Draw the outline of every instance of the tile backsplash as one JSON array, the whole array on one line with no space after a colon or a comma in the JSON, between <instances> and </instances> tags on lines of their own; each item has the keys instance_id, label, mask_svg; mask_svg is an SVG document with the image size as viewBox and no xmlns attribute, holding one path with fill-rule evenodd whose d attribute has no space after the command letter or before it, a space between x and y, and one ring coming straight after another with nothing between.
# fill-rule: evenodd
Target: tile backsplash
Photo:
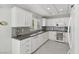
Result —
<instances>
[{"instance_id":1,"label":"tile backsplash","mask_svg":"<svg viewBox=\"0 0 79 59\"><path fill-rule=\"evenodd\" d=\"M43 25L42 30L47 31L45 30L50 31L56 31L67 32L68 31L68 27L66 26L62 27L56 26L44 26Z\"/></svg>"},{"instance_id":2,"label":"tile backsplash","mask_svg":"<svg viewBox=\"0 0 79 59\"><path fill-rule=\"evenodd\" d=\"M12 37L15 36L27 34L31 32L32 31L34 30L29 27L12 27ZM42 29L44 31L58 31L67 32L68 29L67 26L63 27L51 26L43 26Z\"/></svg>"},{"instance_id":3,"label":"tile backsplash","mask_svg":"<svg viewBox=\"0 0 79 59\"><path fill-rule=\"evenodd\" d=\"M26 34L29 32L30 32L30 28L28 27L12 27L12 36L16 36Z\"/></svg>"}]
</instances>

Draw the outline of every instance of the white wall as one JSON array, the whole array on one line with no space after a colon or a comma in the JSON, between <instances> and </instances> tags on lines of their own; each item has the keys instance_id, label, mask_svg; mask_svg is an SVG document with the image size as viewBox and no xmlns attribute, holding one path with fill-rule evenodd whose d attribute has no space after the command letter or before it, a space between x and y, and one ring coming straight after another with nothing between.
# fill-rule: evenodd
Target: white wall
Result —
<instances>
[{"instance_id":1,"label":"white wall","mask_svg":"<svg viewBox=\"0 0 79 59\"><path fill-rule=\"evenodd\" d=\"M8 24L7 26L0 26L0 53L11 53L11 27L10 29L11 21L11 9L9 8L0 8L0 20L6 21Z\"/></svg>"},{"instance_id":2,"label":"white wall","mask_svg":"<svg viewBox=\"0 0 79 59\"><path fill-rule=\"evenodd\" d=\"M71 24L71 32L70 35L71 33L70 39L71 37L70 42L70 53L72 53L73 55L73 53L77 54L78 53L79 55L79 5L75 5L72 9L71 18L70 17L71 22L70 26Z\"/></svg>"}]
</instances>

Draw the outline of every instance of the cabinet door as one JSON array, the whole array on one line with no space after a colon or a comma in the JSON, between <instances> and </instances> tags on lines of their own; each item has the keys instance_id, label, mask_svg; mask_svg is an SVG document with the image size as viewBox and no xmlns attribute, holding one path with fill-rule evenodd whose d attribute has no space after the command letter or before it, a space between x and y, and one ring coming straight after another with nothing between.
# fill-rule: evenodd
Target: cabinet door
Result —
<instances>
[{"instance_id":1,"label":"cabinet door","mask_svg":"<svg viewBox=\"0 0 79 59\"><path fill-rule=\"evenodd\" d=\"M32 40L31 41L32 52L33 52L37 49L39 44L38 41L38 36L34 36Z\"/></svg>"},{"instance_id":2,"label":"cabinet door","mask_svg":"<svg viewBox=\"0 0 79 59\"><path fill-rule=\"evenodd\" d=\"M20 54L20 41L16 39L13 39L12 37L12 54Z\"/></svg>"},{"instance_id":3,"label":"cabinet door","mask_svg":"<svg viewBox=\"0 0 79 59\"><path fill-rule=\"evenodd\" d=\"M25 14L26 12L25 17L25 26L30 27L32 27L32 13L26 11Z\"/></svg>"},{"instance_id":4,"label":"cabinet door","mask_svg":"<svg viewBox=\"0 0 79 59\"><path fill-rule=\"evenodd\" d=\"M48 40L48 32L46 32L42 35L44 35L43 38L44 38L44 42Z\"/></svg>"},{"instance_id":5,"label":"cabinet door","mask_svg":"<svg viewBox=\"0 0 79 59\"><path fill-rule=\"evenodd\" d=\"M56 32L50 31L49 32L49 39L52 40L56 40Z\"/></svg>"},{"instance_id":6,"label":"cabinet door","mask_svg":"<svg viewBox=\"0 0 79 59\"><path fill-rule=\"evenodd\" d=\"M39 41L38 42L39 46L42 45L43 39L43 34L38 35L39 37L38 36L39 40L38 38Z\"/></svg>"},{"instance_id":7,"label":"cabinet door","mask_svg":"<svg viewBox=\"0 0 79 59\"><path fill-rule=\"evenodd\" d=\"M42 26L46 26L46 19L44 17L42 20Z\"/></svg>"},{"instance_id":8,"label":"cabinet door","mask_svg":"<svg viewBox=\"0 0 79 59\"><path fill-rule=\"evenodd\" d=\"M21 47L20 48L22 49L20 50L22 54L32 53L31 52L31 39L33 38L28 38L21 41Z\"/></svg>"},{"instance_id":9,"label":"cabinet door","mask_svg":"<svg viewBox=\"0 0 79 59\"><path fill-rule=\"evenodd\" d=\"M63 33L63 41L67 43L68 43L68 33Z\"/></svg>"},{"instance_id":10,"label":"cabinet door","mask_svg":"<svg viewBox=\"0 0 79 59\"><path fill-rule=\"evenodd\" d=\"M18 27L25 26L25 10L22 9L17 7L13 7L12 12L12 26L14 27Z\"/></svg>"},{"instance_id":11,"label":"cabinet door","mask_svg":"<svg viewBox=\"0 0 79 59\"><path fill-rule=\"evenodd\" d=\"M34 30L38 30L38 19L36 18L34 18Z\"/></svg>"},{"instance_id":12,"label":"cabinet door","mask_svg":"<svg viewBox=\"0 0 79 59\"><path fill-rule=\"evenodd\" d=\"M39 46L40 46L48 40L47 35L47 33L43 33L39 35L39 40L38 43L39 41Z\"/></svg>"},{"instance_id":13,"label":"cabinet door","mask_svg":"<svg viewBox=\"0 0 79 59\"><path fill-rule=\"evenodd\" d=\"M25 26L25 10L19 8L17 9L16 10L16 25L19 26Z\"/></svg>"}]
</instances>

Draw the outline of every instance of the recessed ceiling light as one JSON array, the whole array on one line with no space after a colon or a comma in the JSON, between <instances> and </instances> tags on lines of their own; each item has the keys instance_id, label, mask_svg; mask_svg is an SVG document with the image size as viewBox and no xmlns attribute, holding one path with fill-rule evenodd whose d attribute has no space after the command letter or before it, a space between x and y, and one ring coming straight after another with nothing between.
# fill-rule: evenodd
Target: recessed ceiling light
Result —
<instances>
[{"instance_id":1,"label":"recessed ceiling light","mask_svg":"<svg viewBox=\"0 0 79 59\"><path fill-rule=\"evenodd\" d=\"M60 9L60 11L63 11L63 9Z\"/></svg>"},{"instance_id":2,"label":"recessed ceiling light","mask_svg":"<svg viewBox=\"0 0 79 59\"><path fill-rule=\"evenodd\" d=\"M50 10L50 8L46 8L49 10Z\"/></svg>"}]
</instances>

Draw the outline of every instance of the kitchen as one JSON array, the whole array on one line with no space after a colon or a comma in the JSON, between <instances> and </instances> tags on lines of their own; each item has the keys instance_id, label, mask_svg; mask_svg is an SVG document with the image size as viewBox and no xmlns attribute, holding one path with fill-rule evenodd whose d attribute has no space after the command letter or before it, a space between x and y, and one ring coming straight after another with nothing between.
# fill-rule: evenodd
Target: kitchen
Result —
<instances>
[{"instance_id":1,"label":"kitchen","mask_svg":"<svg viewBox=\"0 0 79 59\"><path fill-rule=\"evenodd\" d=\"M71 32L70 28L71 24L72 24L75 22L70 20L74 20L72 19L76 17L78 18L78 16L74 16L79 14L76 14L76 11L78 11L78 7L79 5L65 4L12 4L8 5L4 4L1 5L0 6L0 31L1 29L0 34L1 32L0 37L0 54L69 54L74 53L76 52L71 52L72 49L72 51L75 50L72 46L75 46L71 42L70 40L72 36L71 37ZM72 27L74 28L73 26L77 26L76 25L72 25ZM75 15L72 15L73 14ZM77 50L77 47L76 48Z\"/></svg>"}]
</instances>

